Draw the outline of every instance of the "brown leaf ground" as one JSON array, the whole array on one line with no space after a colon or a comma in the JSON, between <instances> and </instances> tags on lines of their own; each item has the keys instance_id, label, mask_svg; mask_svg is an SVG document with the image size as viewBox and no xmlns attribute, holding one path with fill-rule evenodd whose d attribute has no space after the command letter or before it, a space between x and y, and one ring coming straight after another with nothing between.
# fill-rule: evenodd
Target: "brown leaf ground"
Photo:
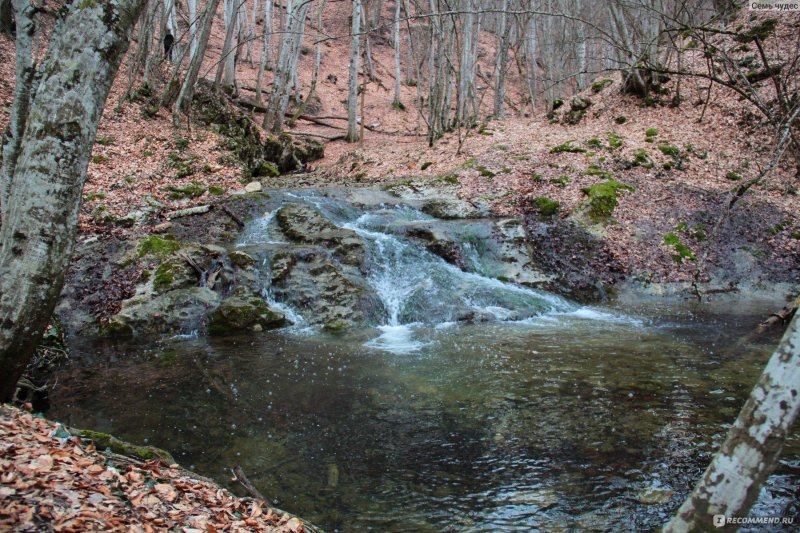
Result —
<instances>
[{"instance_id":1,"label":"brown leaf ground","mask_svg":"<svg viewBox=\"0 0 800 533\"><path fill-rule=\"evenodd\" d=\"M108 531L149 532L170 530L191 533L223 531L238 532L260 531L280 533L303 532L301 520L273 510L260 501L240 498L210 482L192 477L189 472L154 461L122 465L78 437L59 438L63 429L60 425L9 406L0 406L0 530L26 532L50 531L67 532Z\"/></svg>"}]
</instances>

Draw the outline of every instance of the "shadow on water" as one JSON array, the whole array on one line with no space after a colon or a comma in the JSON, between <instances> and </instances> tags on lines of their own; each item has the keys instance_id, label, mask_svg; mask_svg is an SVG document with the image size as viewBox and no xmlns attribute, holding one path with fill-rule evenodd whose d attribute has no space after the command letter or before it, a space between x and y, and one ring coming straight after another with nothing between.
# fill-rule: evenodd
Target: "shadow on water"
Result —
<instances>
[{"instance_id":1,"label":"shadow on water","mask_svg":"<svg viewBox=\"0 0 800 533\"><path fill-rule=\"evenodd\" d=\"M756 324L763 309L718 309L664 304L626 305L624 309L583 308L554 296L462 272L392 236L375 216L369 221L338 205L320 204L364 237L374 261L369 276L386 309L383 323L336 337L303 328L223 338L174 338L153 346L128 343L75 343L73 363L60 375L49 416L171 451L180 464L226 483L232 466L239 463L257 487L277 505L333 531L613 531L654 529L669 518L710 460L777 342L776 337L742 339ZM796 431L787 443L779 469L770 479L753 513L760 516L796 516L800 468L800 440ZM454 321L465 303L498 319L478 324ZM246 244L278 242L261 220L262 241L250 237ZM397 210L394 219L419 217L420 213Z\"/></svg>"}]
</instances>

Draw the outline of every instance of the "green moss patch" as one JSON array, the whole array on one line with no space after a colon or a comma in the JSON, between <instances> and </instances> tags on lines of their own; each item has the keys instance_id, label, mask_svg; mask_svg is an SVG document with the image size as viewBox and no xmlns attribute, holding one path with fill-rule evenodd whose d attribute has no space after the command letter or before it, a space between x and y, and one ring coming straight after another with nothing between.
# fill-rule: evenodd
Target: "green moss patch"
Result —
<instances>
[{"instance_id":1,"label":"green moss patch","mask_svg":"<svg viewBox=\"0 0 800 533\"><path fill-rule=\"evenodd\" d=\"M585 153L586 150L573 144L574 140L569 140L562 144L554 147L549 152L553 154L562 153Z\"/></svg>"},{"instance_id":2,"label":"green moss patch","mask_svg":"<svg viewBox=\"0 0 800 533\"><path fill-rule=\"evenodd\" d=\"M194 180L192 183L183 187L167 187L170 192L169 197L174 200L186 198L196 198L203 195L207 189L204 185Z\"/></svg>"},{"instance_id":3,"label":"green moss patch","mask_svg":"<svg viewBox=\"0 0 800 533\"><path fill-rule=\"evenodd\" d=\"M544 216L549 217L557 213L560 206L559 202L545 197L538 197L533 200L533 202L540 214Z\"/></svg>"},{"instance_id":4,"label":"green moss patch","mask_svg":"<svg viewBox=\"0 0 800 533\"><path fill-rule=\"evenodd\" d=\"M614 131L608 133L607 137L610 148L614 150L619 148L622 146L623 142L622 138Z\"/></svg>"},{"instance_id":5,"label":"green moss patch","mask_svg":"<svg viewBox=\"0 0 800 533\"><path fill-rule=\"evenodd\" d=\"M146 461L158 459L163 461L168 464L175 464L174 458L167 452L161 449L151 446L141 446L122 441L109 434L95 431L69 428L70 433L92 441L98 450L108 449L113 453Z\"/></svg>"},{"instance_id":6,"label":"green moss patch","mask_svg":"<svg viewBox=\"0 0 800 533\"><path fill-rule=\"evenodd\" d=\"M162 237L157 235L150 235L139 240L137 248L137 252L140 257L150 254L163 258L177 251L181 245L173 236L166 236Z\"/></svg>"},{"instance_id":7,"label":"green moss patch","mask_svg":"<svg viewBox=\"0 0 800 533\"><path fill-rule=\"evenodd\" d=\"M634 187L612 179L594 185L583 190L588 195L588 214L594 222L603 222L608 220L618 204L618 196L621 191L633 191Z\"/></svg>"},{"instance_id":8,"label":"green moss patch","mask_svg":"<svg viewBox=\"0 0 800 533\"><path fill-rule=\"evenodd\" d=\"M597 94L613 83L613 80L609 79L601 79L591 84L591 89L593 94Z\"/></svg>"}]
</instances>

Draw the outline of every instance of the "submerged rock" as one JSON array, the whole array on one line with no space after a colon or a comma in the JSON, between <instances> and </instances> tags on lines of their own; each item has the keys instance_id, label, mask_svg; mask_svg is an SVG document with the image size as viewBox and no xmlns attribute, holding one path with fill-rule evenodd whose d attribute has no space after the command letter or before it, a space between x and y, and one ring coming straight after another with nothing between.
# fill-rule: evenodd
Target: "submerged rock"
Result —
<instances>
[{"instance_id":1,"label":"submerged rock","mask_svg":"<svg viewBox=\"0 0 800 533\"><path fill-rule=\"evenodd\" d=\"M258 326L262 328L274 328L282 326L287 322L284 314L269 307L263 299L256 297L247 299L239 297L233 297L225 300L211 315L209 329L210 335L221 335L244 330Z\"/></svg>"}]
</instances>

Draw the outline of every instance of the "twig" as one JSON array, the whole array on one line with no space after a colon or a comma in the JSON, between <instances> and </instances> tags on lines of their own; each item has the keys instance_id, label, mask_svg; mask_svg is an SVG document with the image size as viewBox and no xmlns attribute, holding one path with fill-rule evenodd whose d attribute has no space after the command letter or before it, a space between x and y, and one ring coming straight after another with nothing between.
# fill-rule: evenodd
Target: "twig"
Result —
<instances>
[{"instance_id":1,"label":"twig","mask_svg":"<svg viewBox=\"0 0 800 533\"><path fill-rule=\"evenodd\" d=\"M267 500L249 480L240 466L238 464L231 470L235 480L253 497L263 501Z\"/></svg>"}]
</instances>

